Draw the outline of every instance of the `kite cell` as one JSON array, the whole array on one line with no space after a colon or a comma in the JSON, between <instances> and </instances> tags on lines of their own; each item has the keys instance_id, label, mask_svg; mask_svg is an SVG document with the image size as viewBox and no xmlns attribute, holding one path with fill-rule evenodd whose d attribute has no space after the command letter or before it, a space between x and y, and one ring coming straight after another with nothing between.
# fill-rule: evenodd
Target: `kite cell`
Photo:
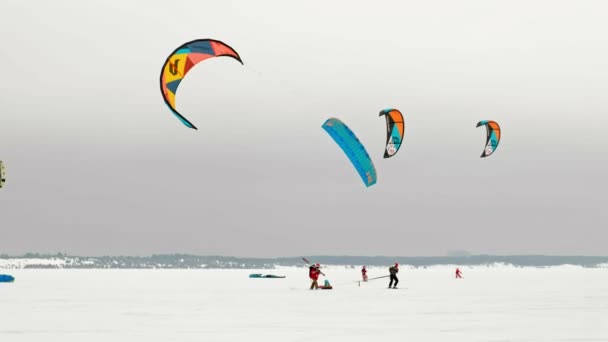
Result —
<instances>
[{"instance_id":1,"label":"kite cell","mask_svg":"<svg viewBox=\"0 0 608 342\"><path fill-rule=\"evenodd\" d=\"M493 154L497 147L499 143L501 136L500 128L498 124L494 121L487 120L483 120L478 122L476 127L484 126L485 124L487 130L487 134L486 145L484 150L480 157L483 158Z\"/></svg>"},{"instance_id":2,"label":"kite cell","mask_svg":"<svg viewBox=\"0 0 608 342\"><path fill-rule=\"evenodd\" d=\"M1 189L4 185L6 179L5 178L5 169L4 165L2 161L0 161L0 187Z\"/></svg>"},{"instance_id":3,"label":"kite cell","mask_svg":"<svg viewBox=\"0 0 608 342\"><path fill-rule=\"evenodd\" d=\"M160 78L160 86L162 95L165 102L176 117L186 126L193 129L198 129L178 111L175 106L175 97L180 83L189 71L197 64L210 58L224 56L232 57L243 64L242 60L236 51L221 41L210 39L200 39L188 42L180 46L172 52L166 60L162 68Z\"/></svg>"},{"instance_id":4,"label":"kite cell","mask_svg":"<svg viewBox=\"0 0 608 342\"><path fill-rule=\"evenodd\" d=\"M403 141L404 133L404 121L402 113L396 109L389 108L384 110L380 111L379 116L385 116L386 120L387 134L387 140L384 154L384 158L388 158L394 156L398 151Z\"/></svg>"},{"instance_id":5,"label":"kite cell","mask_svg":"<svg viewBox=\"0 0 608 342\"><path fill-rule=\"evenodd\" d=\"M359 140L349 128L340 120L336 118L330 118L321 126L334 140L347 156L359 174L362 180L367 187L374 185L377 180L376 170L370 157L366 150Z\"/></svg>"}]
</instances>

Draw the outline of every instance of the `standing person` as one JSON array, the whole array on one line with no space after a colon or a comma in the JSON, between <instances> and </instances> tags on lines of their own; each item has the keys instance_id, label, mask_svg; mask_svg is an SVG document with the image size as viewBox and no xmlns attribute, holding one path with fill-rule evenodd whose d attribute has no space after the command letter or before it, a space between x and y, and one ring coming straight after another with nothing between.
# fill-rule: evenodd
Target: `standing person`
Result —
<instances>
[{"instance_id":1,"label":"standing person","mask_svg":"<svg viewBox=\"0 0 608 342\"><path fill-rule=\"evenodd\" d=\"M460 270L458 269L460 268L456 268L455 275L456 278L462 278L462 275Z\"/></svg>"},{"instance_id":2,"label":"standing person","mask_svg":"<svg viewBox=\"0 0 608 342\"><path fill-rule=\"evenodd\" d=\"M398 263L395 263L395 265L390 267L389 270L390 276L390 280L388 288L390 289L391 287L396 289L399 281L397 277L398 269ZM393 284L394 281L394 286Z\"/></svg>"},{"instance_id":3,"label":"standing person","mask_svg":"<svg viewBox=\"0 0 608 342\"><path fill-rule=\"evenodd\" d=\"M310 287L311 291L313 289L318 289L318 279L321 272L320 271L320 264L317 263L316 265L311 265L309 268L309 276L312 282Z\"/></svg>"},{"instance_id":4,"label":"standing person","mask_svg":"<svg viewBox=\"0 0 608 342\"><path fill-rule=\"evenodd\" d=\"M362 278L364 282L367 282L368 278L367 273L366 266L362 266L361 272L362 274Z\"/></svg>"}]
</instances>

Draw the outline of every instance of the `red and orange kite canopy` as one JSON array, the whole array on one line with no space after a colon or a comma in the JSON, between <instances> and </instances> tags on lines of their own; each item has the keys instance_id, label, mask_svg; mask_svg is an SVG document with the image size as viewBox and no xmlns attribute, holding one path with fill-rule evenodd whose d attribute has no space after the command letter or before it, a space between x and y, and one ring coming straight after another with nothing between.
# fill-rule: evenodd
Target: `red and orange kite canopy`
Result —
<instances>
[{"instance_id":1,"label":"red and orange kite canopy","mask_svg":"<svg viewBox=\"0 0 608 342\"><path fill-rule=\"evenodd\" d=\"M174 50L166 60L162 68L160 78L160 86L162 95L165 102L176 117L186 126L193 129L197 129L194 125L181 114L175 107L175 96L180 83L189 71L197 64L210 58L224 56L232 57L243 64L242 60L236 51L226 44L220 41L212 39L198 39L183 44Z\"/></svg>"}]
</instances>

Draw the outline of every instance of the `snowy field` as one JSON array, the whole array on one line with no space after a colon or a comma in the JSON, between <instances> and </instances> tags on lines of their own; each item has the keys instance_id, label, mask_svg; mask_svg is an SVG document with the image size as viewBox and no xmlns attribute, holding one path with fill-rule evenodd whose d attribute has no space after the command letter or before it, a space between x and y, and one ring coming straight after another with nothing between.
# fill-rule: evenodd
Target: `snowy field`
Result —
<instances>
[{"instance_id":1,"label":"snowy field","mask_svg":"<svg viewBox=\"0 0 608 342\"><path fill-rule=\"evenodd\" d=\"M608 342L608 269L587 269L569 266L542 269L506 267L463 267L464 280L453 279L453 268L444 266L424 269L401 268L399 290L386 290L387 279L373 280L358 287L359 270L342 267L323 268L335 290L308 291L307 269L301 268L283 268L272 270L60 270L0 269L0 273L13 274L17 280L13 283L0 283L0 342L37 341L114 341L231 341L314 341L325 342L348 341L442 341L485 341ZM250 273L268 273L286 275L286 279L248 279ZM386 269L370 268L369 278L386 274Z\"/></svg>"}]
</instances>

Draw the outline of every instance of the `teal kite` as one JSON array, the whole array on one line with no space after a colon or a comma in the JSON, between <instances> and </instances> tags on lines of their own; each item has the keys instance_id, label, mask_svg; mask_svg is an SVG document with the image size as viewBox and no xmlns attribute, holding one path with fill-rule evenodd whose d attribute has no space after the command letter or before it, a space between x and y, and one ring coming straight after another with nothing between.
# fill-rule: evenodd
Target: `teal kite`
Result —
<instances>
[{"instance_id":1,"label":"teal kite","mask_svg":"<svg viewBox=\"0 0 608 342\"><path fill-rule=\"evenodd\" d=\"M501 133L500 126L495 121L487 120L482 120L477 123L476 127L486 126L486 145L480 157L484 158L493 154L498 146L501 137Z\"/></svg>"},{"instance_id":2,"label":"teal kite","mask_svg":"<svg viewBox=\"0 0 608 342\"><path fill-rule=\"evenodd\" d=\"M349 159L359 174L366 187L369 187L375 184L377 180L376 170L370 157L365 148L351 130L340 120L336 118L330 118L321 126L333 139L343 151Z\"/></svg>"}]
</instances>

